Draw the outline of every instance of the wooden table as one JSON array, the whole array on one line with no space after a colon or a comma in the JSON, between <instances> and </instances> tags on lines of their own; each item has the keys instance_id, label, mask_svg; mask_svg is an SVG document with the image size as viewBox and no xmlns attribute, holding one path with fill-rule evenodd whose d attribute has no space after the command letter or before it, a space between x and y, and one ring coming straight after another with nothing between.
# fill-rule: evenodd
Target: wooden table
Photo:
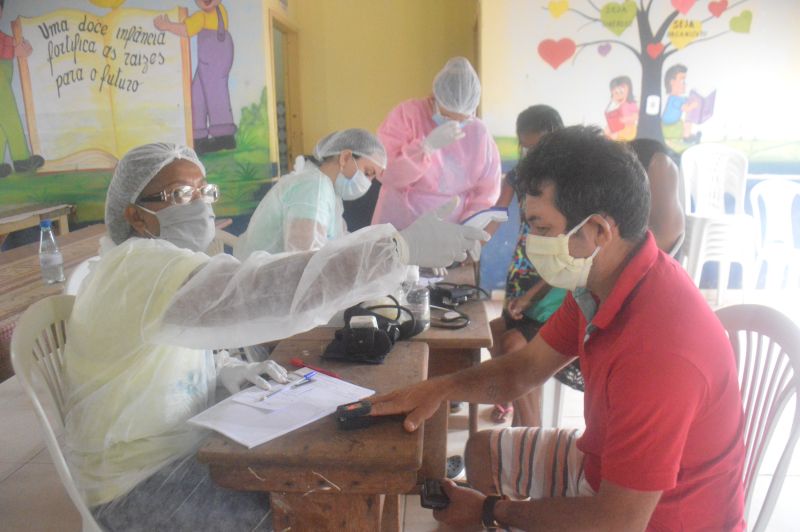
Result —
<instances>
[{"instance_id":1,"label":"wooden table","mask_svg":"<svg viewBox=\"0 0 800 532\"><path fill-rule=\"evenodd\" d=\"M459 311L466 313L470 318L470 324L462 329L451 329L431 328L409 340L413 342L425 342L430 350L428 373L430 377L441 376L480 364L481 349L492 347L492 337L487 313L483 301L472 301L458 307ZM431 437L426 438L421 476L428 478L441 478L445 476L447 445L447 429L449 410L449 404L445 402L428 422L432 432ZM460 284L474 284L475 275L472 266L463 266L449 271L445 281ZM323 326L295 336L294 339L311 339L329 342L333 339L336 328ZM472 435L477 431L477 404L469 404L469 430ZM401 388L401 384L397 384L392 388ZM393 357L393 353L387 359Z\"/></svg>"},{"instance_id":2,"label":"wooden table","mask_svg":"<svg viewBox=\"0 0 800 532\"><path fill-rule=\"evenodd\" d=\"M60 205L32 204L19 204L15 205L0 206L0 246L9 233L23 229L39 226L40 221L44 219L52 219L57 222L58 234L69 234L68 216L74 211L74 206L65 204Z\"/></svg>"},{"instance_id":3,"label":"wooden table","mask_svg":"<svg viewBox=\"0 0 800 532\"><path fill-rule=\"evenodd\" d=\"M38 255L38 243L33 243L0 253L0 382L13 375L9 360L9 351L11 334L18 318L30 305L46 297L62 293L64 287L63 283L48 285L42 281ZM105 232L105 225L97 224L60 236L56 239L63 257L65 274L68 276L75 267L88 258L98 254L99 239Z\"/></svg>"},{"instance_id":4,"label":"wooden table","mask_svg":"<svg viewBox=\"0 0 800 532\"><path fill-rule=\"evenodd\" d=\"M210 435L198 453L199 462L209 463L211 478L221 486L237 490L270 492L274 530L311 531L335 530L394 531L400 530L399 495L414 491L422 460L424 428L408 434L397 421L379 423L366 429L351 431L338 430L332 415L304 427L252 449L248 449L219 434ZM400 386L410 385L426 378L428 347L421 343L399 342L383 365L355 365L343 362L321 361L320 356L328 342L319 340L285 340L273 351L271 359L287 367L289 359L296 356L304 357L310 364L332 369L349 381L383 393Z\"/></svg>"}]
</instances>

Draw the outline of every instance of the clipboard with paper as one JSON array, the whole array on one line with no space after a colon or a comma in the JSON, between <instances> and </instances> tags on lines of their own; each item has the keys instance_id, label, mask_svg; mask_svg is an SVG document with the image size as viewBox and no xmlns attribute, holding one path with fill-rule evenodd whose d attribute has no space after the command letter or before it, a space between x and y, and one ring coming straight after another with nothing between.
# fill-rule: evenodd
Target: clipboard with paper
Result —
<instances>
[{"instance_id":1,"label":"clipboard with paper","mask_svg":"<svg viewBox=\"0 0 800 532\"><path fill-rule=\"evenodd\" d=\"M190 419L189 423L214 430L246 447L251 448L281 436L333 413L339 405L355 401L374 394L374 390L358 386L342 380L318 373L306 385L296 386L310 369L303 368L291 373L298 378L284 385L269 381L273 389L265 391L254 386L243 390L218 403Z\"/></svg>"}]
</instances>

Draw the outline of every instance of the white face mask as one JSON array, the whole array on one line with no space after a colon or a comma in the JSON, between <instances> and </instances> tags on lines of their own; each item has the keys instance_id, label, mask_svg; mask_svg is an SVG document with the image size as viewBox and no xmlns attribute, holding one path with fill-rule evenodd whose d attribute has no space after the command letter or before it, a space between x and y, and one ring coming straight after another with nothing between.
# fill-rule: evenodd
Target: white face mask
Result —
<instances>
[{"instance_id":1,"label":"white face mask","mask_svg":"<svg viewBox=\"0 0 800 532\"><path fill-rule=\"evenodd\" d=\"M544 281L552 286L569 290L585 287L592 264L594 258L599 251L599 246L588 258L573 258L569 252L569 238L574 234L589 220L590 216L585 219L568 233L552 237L541 236L529 234L526 241L526 255Z\"/></svg>"},{"instance_id":2,"label":"white face mask","mask_svg":"<svg viewBox=\"0 0 800 532\"><path fill-rule=\"evenodd\" d=\"M359 198L363 196L369 191L371 184L370 180L359 168L356 160L354 159L356 166L356 171L351 178L347 178L343 173L339 172L334 183L334 188L337 194L345 201L351 201Z\"/></svg>"},{"instance_id":3,"label":"white face mask","mask_svg":"<svg viewBox=\"0 0 800 532\"><path fill-rule=\"evenodd\" d=\"M150 237L163 239L170 242L178 247L196 251L205 251L212 241L215 235L215 216L211 205L200 200L196 200L186 205L173 205L158 211L152 211L141 206L137 205L141 209L154 215L158 218L161 234L157 237L147 232Z\"/></svg>"}]
</instances>

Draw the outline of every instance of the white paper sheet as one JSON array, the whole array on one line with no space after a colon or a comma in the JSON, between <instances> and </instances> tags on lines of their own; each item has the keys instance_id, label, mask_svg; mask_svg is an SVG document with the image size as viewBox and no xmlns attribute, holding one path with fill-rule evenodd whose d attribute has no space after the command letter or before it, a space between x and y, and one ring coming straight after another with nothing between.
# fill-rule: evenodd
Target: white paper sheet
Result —
<instances>
[{"instance_id":1,"label":"white paper sheet","mask_svg":"<svg viewBox=\"0 0 800 532\"><path fill-rule=\"evenodd\" d=\"M313 382L292 388L292 383L282 385L269 381L273 388L268 393L254 386L239 392L190 419L189 423L212 429L249 448L257 446L333 413L339 405L355 401L374 394L374 390L368 389L319 373L313 377ZM295 376L301 376L310 370L304 368L295 372Z\"/></svg>"}]
</instances>

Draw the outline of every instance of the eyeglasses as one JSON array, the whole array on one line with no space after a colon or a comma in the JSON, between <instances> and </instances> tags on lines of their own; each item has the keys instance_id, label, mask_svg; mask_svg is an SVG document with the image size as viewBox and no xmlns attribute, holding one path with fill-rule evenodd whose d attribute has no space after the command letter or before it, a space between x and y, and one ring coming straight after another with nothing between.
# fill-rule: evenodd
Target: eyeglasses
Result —
<instances>
[{"instance_id":1,"label":"eyeglasses","mask_svg":"<svg viewBox=\"0 0 800 532\"><path fill-rule=\"evenodd\" d=\"M156 194L139 198L136 202L168 202L174 205L184 205L190 203L193 199L195 191L199 191L200 198L203 202L212 204L219 200L220 194L217 184L207 184L200 187L196 187L188 185L180 185L170 190L166 190Z\"/></svg>"}]
</instances>

